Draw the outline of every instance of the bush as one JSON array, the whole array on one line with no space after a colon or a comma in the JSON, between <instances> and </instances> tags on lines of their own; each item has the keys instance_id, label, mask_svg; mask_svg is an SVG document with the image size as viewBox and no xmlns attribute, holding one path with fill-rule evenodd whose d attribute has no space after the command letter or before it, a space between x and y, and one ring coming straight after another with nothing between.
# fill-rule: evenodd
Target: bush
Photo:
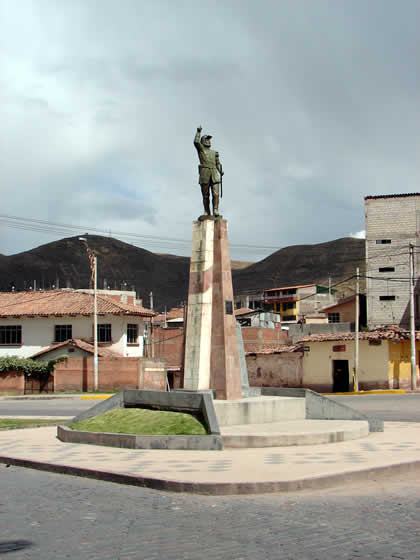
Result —
<instances>
[{"instance_id":1,"label":"bush","mask_svg":"<svg viewBox=\"0 0 420 560\"><path fill-rule=\"evenodd\" d=\"M8 356L0 358L0 373L11 371L22 371L25 376L42 377L52 374L54 366L57 362L62 361L66 357L59 357L59 358L47 361L38 361L26 358L21 358L14 356Z\"/></svg>"}]
</instances>

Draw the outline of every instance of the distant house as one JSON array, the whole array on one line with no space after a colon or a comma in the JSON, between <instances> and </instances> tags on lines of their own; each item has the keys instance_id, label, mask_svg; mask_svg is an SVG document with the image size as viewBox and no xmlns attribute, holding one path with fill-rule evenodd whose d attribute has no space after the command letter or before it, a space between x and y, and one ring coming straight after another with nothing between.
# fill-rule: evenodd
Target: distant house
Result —
<instances>
[{"instance_id":1,"label":"distant house","mask_svg":"<svg viewBox=\"0 0 420 560\"><path fill-rule=\"evenodd\" d=\"M0 356L11 355L22 357L28 357L47 349L51 349L67 341L78 339L89 343L93 343L93 321L94 299L92 293L70 290L53 290L33 292L0 292ZM108 349L114 354L125 357L143 357L145 325L156 314L152 311L144 308L133 299L130 303L121 301L121 298L99 294L97 298L97 309L98 323L97 334L99 347Z\"/></svg>"},{"instance_id":2,"label":"distant house","mask_svg":"<svg viewBox=\"0 0 420 560\"><path fill-rule=\"evenodd\" d=\"M328 323L355 323L356 295L353 295L346 298L341 299L336 303L332 305L329 305L321 310L328 318ZM359 299L359 318L360 326L366 326L366 296L360 294Z\"/></svg>"},{"instance_id":3,"label":"distant house","mask_svg":"<svg viewBox=\"0 0 420 560\"><path fill-rule=\"evenodd\" d=\"M359 333L359 355L358 384L360 390L404 388L410 388L411 384L410 338L409 331L395 326L388 326L371 331ZM315 334L301 338L300 343L304 351L303 364L303 375L302 382L303 386L321 392L347 392L353 390L353 377L355 336L354 332L343 333ZM420 332L416 332L416 345L417 363L419 363L420 341ZM417 367L417 377L419 372Z\"/></svg>"},{"instance_id":4,"label":"distant house","mask_svg":"<svg viewBox=\"0 0 420 560\"><path fill-rule=\"evenodd\" d=\"M252 310L256 310L263 309L263 305L264 295L262 291L254 290L244 293L234 294L234 304L236 309L247 308Z\"/></svg>"},{"instance_id":5,"label":"distant house","mask_svg":"<svg viewBox=\"0 0 420 560\"><path fill-rule=\"evenodd\" d=\"M264 303L266 308L280 314L282 323L287 322L297 323L300 320L304 320L306 316L311 316L318 313L325 305L336 303L335 290L331 290L327 287L315 284L305 284L307 285L289 286L264 290Z\"/></svg>"},{"instance_id":6,"label":"distant house","mask_svg":"<svg viewBox=\"0 0 420 560\"><path fill-rule=\"evenodd\" d=\"M235 309L234 313L237 321L241 326L246 327L281 328L280 320L280 316L276 313L269 312L265 312L260 310L254 310L246 308L239 309Z\"/></svg>"},{"instance_id":7,"label":"distant house","mask_svg":"<svg viewBox=\"0 0 420 560\"><path fill-rule=\"evenodd\" d=\"M153 318L153 325L164 328L182 328L184 325L184 315L185 311L183 307L179 308L172 308L169 312L161 313Z\"/></svg>"}]
</instances>

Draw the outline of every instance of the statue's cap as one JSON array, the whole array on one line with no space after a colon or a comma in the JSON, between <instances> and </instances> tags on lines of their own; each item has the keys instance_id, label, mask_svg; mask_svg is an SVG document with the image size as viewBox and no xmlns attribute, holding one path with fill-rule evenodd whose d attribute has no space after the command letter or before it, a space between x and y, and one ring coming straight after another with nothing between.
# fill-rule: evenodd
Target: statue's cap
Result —
<instances>
[{"instance_id":1,"label":"statue's cap","mask_svg":"<svg viewBox=\"0 0 420 560\"><path fill-rule=\"evenodd\" d=\"M204 135L201 137L201 141L205 140L206 139L210 139L213 137L210 135Z\"/></svg>"}]
</instances>

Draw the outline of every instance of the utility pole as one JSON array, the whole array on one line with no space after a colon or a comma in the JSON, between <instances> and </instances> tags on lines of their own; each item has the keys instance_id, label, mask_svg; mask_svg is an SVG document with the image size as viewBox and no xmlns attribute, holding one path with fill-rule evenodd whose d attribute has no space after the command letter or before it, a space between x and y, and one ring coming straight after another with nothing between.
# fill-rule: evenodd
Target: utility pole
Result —
<instances>
[{"instance_id":1,"label":"utility pole","mask_svg":"<svg viewBox=\"0 0 420 560\"><path fill-rule=\"evenodd\" d=\"M97 329L98 331L97 318L97 258L94 254L93 264L94 282L94 328L93 326L94 334L94 390L97 391L98 389L98 336Z\"/></svg>"},{"instance_id":2,"label":"utility pole","mask_svg":"<svg viewBox=\"0 0 420 560\"><path fill-rule=\"evenodd\" d=\"M149 295L150 301L150 308L153 312L153 292L151 291Z\"/></svg>"},{"instance_id":3,"label":"utility pole","mask_svg":"<svg viewBox=\"0 0 420 560\"><path fill-rule=\"evenodd\" d=\"M355 337L354 360L354 391L359 391L358 377L359 355L359 278L360 276L359 267L357 267L356 272L356 287L355 310Z\"/></svg>"},{"instance_id":4,"label":"utility pole","mask_svg":"<svg viewBox=\"0 0 420 560\"><path fill-rule=\"evenodd\" d=\"M415 318L414 293L414 285L415 281L414 274L414 247L411 242L409 246L410 270L410 329L411 363L411 389L416 390L417 386L416 355L416 341Z\"/></svg>"},{"instance_id":5,"label":"utility pole","mask_svg":"<svg viewBox=\"0 0 420 560\"><path fill-rule=\"evenodd\" d=\"M94 300L93 323L93 330L94 352L93 360L94 370L94 390L97 391L99 383L98 376L98 336L97 329L98 331L97 316L97 258L95 253L88 247L87 239L83 237L79 237L79 240L84 243L87 251L91 272L93 282Z\"/></svg>"}]
</instances>

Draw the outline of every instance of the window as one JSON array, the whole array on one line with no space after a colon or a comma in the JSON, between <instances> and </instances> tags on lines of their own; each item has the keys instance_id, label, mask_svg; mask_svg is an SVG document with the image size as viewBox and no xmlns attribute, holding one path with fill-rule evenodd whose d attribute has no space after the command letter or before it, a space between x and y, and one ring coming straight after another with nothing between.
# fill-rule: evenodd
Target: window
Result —
<instances>
[{"instance_id":1,"label":"window","mask_svg":"<svg viewBox=\"0 0 420 560\"><path fill-rule=\"evenodd\" d=\"M18 345L22 344L22 327L19 325L12 325L8 326L0 326L0 345Z\"/></svg>"},{"instance_id":2,"label":"window","mask_svg":"<svg viewBox=\"0 0 420 560\"><path fill-rule=\"evenodd\" d=\"M112 342L111 333L111 324L98 324L97 327L97 333L98 341L99 343L108 342Z\"/></svg>"},{"instance_id":3,"label":"window","mask_svg":"<svg viewBox=\"0 0 420 560\"><path fill-rule=\"evenodd\" d=\"M379 296L379 300L382 301L395 301L395 295L381 295L383 296Z\"/></svg>"},{"instance_id":4,"label":"window","mask_svg":"<svg viewBox=\"0 0 420 560\"><path fill-rule=\"evenodd\" d=\"M377 270L379 270L379 272L395 272L395 267L381 267Z\"/></svg>"},{"instance_id":5,"label":"window","mask_svg":"<svg viewBox=\"0 0 420 560\"><path fill-rule=\"evenodd\" d=\"M72 338L72 325L55 325L55 331L54 342L64 342Z\"/></svg>"},{"instance_id":6,"label":"window","mask_svg":"<svg viewBox=\"0 0 420 560\"><path fill-rule=\"evenodd\" d=\"M283 311L290 309L295 309L296 307L296 303L294 302L285 302L287 303L283 303Z\"/></svg>"},{"instance_id":7,"label":"window","mask_svg":"<svg viewBox=\"0 0 420 560\"><path fill-rule=\"evenodd\" d=\"M340 314L339 312L335 312L333 313L328 313L328 323L339 323L340 321Z\"/></svg>"},{"instance_id":8,"label":"window","mask_svg":"<svg viewBox=\"0 0 420 560\"><path fill-rule=\"evenodd\" d=\"M136 324L127 324L127 344L137 344L138 340L138 325Z\"/></svg>"},{"instance_id":9,"label":"window","mask_svg":"<svg viewBox=\"0 0 420 560\"><path fill-rule=\"evenodd\" d=\"M376 244L391 244L391 240L389 239L378 239L380 240L376 240Z\"/></svg>"},{"instance_id":10,"label":"window","mask_svg":"<svg viewBox=\"0 0 420 560\"><path fill-rule=\"evenodd\" d=\"M295 321L296 319L296 315L286 315L281 318L285 321Z\"/></svg>"}]
</instances>

